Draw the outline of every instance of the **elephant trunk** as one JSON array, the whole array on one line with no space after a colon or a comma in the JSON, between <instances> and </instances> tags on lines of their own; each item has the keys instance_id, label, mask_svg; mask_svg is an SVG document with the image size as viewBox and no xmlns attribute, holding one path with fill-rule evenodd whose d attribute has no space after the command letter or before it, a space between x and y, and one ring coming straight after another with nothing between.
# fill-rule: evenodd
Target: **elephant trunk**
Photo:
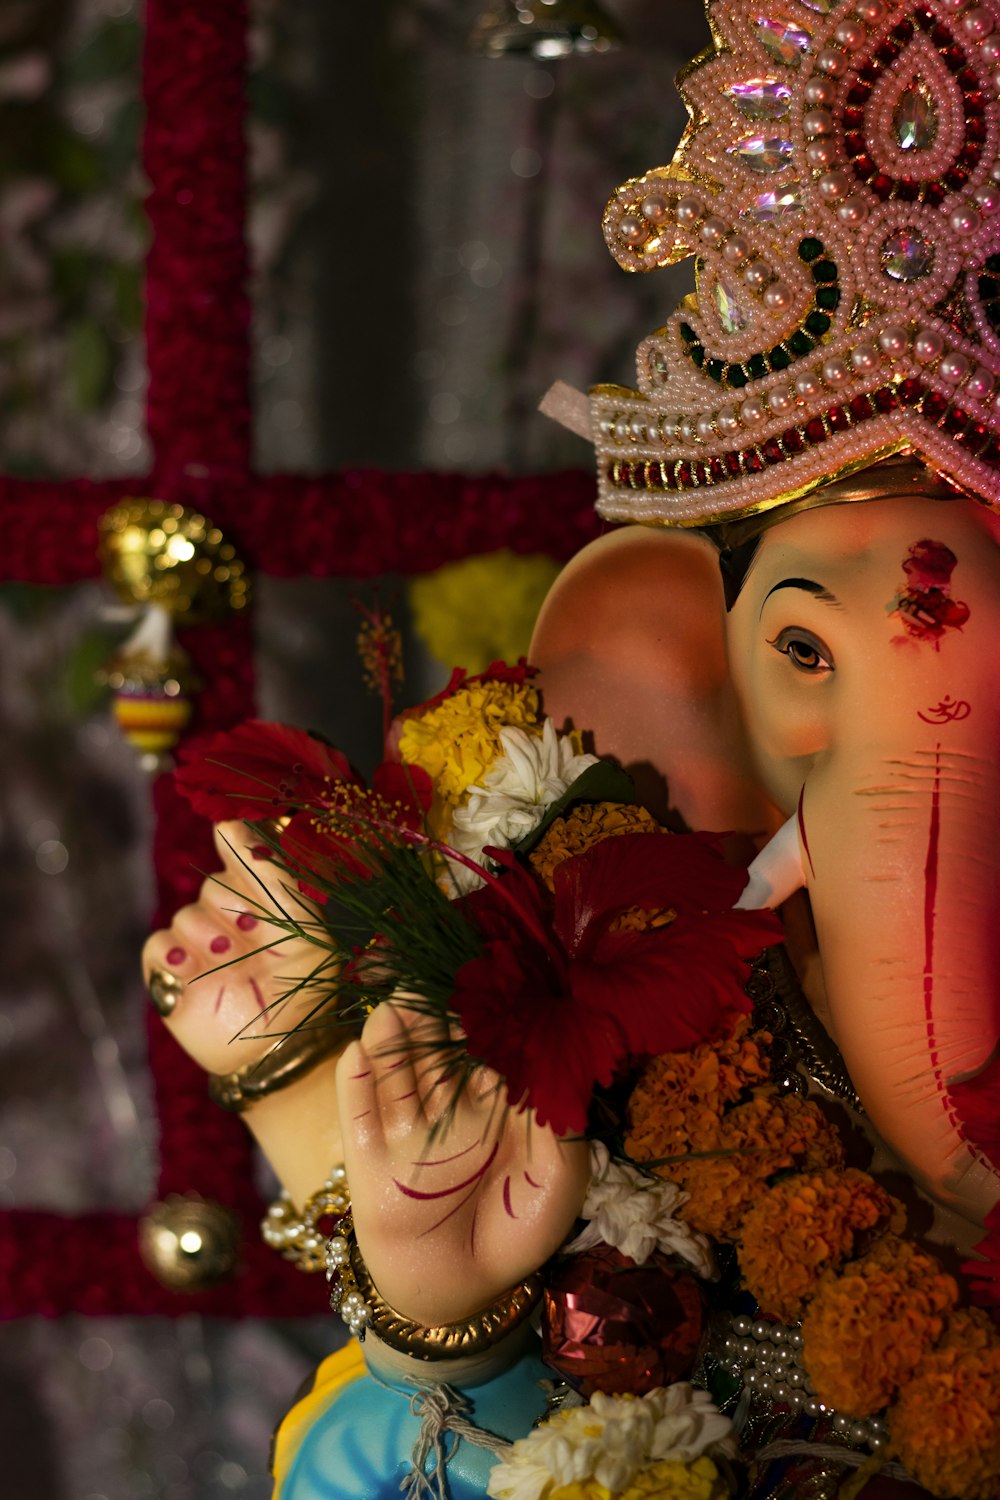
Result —
<instances>
[{"instance_id":1,"label":"elephant trunk","mask_svg":"<svg viewBox=\"0 0 1000 1500\"><path fill-rule=\"evenodd\" d=\"M984 1072L995 1055L1000 1031L1000 832L991 810L1000 808L1000 777L995 766L949 725L904 755L872 754L872 745L817 760L806 782L799 812L804 869L814 914L835 1039L875 1128L931 1197L980 1224L1000 1195L1000 1160L972 1119L960 1085Z\"/></svg>"}]
</instances>

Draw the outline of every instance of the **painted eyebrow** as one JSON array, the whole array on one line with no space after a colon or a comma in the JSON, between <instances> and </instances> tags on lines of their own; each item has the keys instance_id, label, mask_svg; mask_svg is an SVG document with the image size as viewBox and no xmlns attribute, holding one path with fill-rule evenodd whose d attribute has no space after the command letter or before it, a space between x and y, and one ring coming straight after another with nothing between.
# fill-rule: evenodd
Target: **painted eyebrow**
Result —
<instances>
[{"instance_id":1,"label":"painted eyebrow","mask_svg":"<svg viewBox=\"0 0 1000 1500\"><path fill-rule=\"evenodd\" d=\"M774 593L781 589L790 588L800 589L813 595L821 601L831 604L839 608L843 607L841 601L823 585L811 579L794 577L782 580L769 591L762 604L761 615L768 598Z\"/></svg>"}]
</instances>

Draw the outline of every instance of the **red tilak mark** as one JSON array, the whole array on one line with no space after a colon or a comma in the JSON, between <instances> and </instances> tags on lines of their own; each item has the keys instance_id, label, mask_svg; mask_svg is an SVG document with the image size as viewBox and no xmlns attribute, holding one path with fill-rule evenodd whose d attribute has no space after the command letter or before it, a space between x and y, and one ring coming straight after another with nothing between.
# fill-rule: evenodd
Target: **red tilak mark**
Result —
<instances>
[{"instance_id":1,"label":"red tilak mark","mask_svg":"<svg viewBox=\"0 0 1000 1500\"><path fill-rule=\"evenodd\" d=\"M403 1195L416 1200L426 1201L438 1199L454 1195L470 1185L474 1184L483 1177L497 1155L499 1143L495 1143L489 1156L479 1169L467 1179L447 1189L429 1192L423 1192L410 1188L393 1178L394 1184Z\"/></svg>"},{"instance_id":2,"label":"red tilak mark","mask_svg":"<svg viewBox=\"0 0 1000 1500\"><path fill-rule=\"evenodd\" d=\"M251 977L250 983L260 1011L263 1013L267 1008L258 984L256 980Z\"/></svg>"},{"instance_id":3,"label":"red tilak mark","mask_svg":"<svg viewBox=\"0 0 1000 1500\"><path fill-rule=\"evenodd\" d=\"M214 1010L215 1015L219 1012L225 991L225 987L223 984L219 990L215 1001Z\"/></svg>"},{"instance_id":4,"label":"red tilak mark","mask_svg":"<svg viewBox=\"0 0 1000 1500\"><path fill-rule=\"evenodd\" d=\"M948 695L938 705L925 711L918 711L918 718L929 724L940 726L950 722L959 722L969 717L971 713L971 705L965 700L954 700Z\"/></svg>"},{"instance_id":5,"label":"red tilak mark","mask_svg":"<svg viewBox=\"0 0 1000 1500\"><path fill-rule=\"evenodd\" d=\"M505 1210L509 1217L516 1219L519 1217L513 1211L511 1203L510 1178L508 1174L505 1178L503 1190L503 1201Z\"/></svg>"},{"instance_id":6,"label":"red tilak mark","mask_svg":"<svg viewBox=\"0 0 1000 1500\"><path fill-rule=\"evenodd\" d=\"M477 1148L479 1142L473 1142L470 1146L459 1152L447 1158L432 1160L419 1160L412 1163L415 1166L421 1166L432 1167L447 1164L459 1159Z\"/></svg>"},{"instance_id":7,"label":"red tilak mark","mask_svg":"<svg viewBox=\"0 0 1000 1500\"><path fill-rule=\"evenodd\" d=\"M906 632L916 639L932 643L937 650L945 630L962 628L970 616L968 605L951 597L951 575L958 561L954 553L944 543L923 539L912 546L902 565L907 581L893 605L892 612L900 616Z\"/></svg>"},{"instance_id":8,"label":"red tilak mark","mask_svg":"<svg viewBox=\"0 0 1000 1500\"><path fill-rule=\"evenodd\" d=\"M815 870L809 847L805 828L803 811L804 789L803 785L797 805L797 819L801 842L806 854L811 872L815 877Z\"/></svg>"},{"instance_id":9,"label":"red tilak mark","mask_svg":"<svg viewBox=\"0 0 1000 1500\"><path fill-rule=\"evenodd\" d=\"M210 945L210 951L217 954L225 953L230 948L231 944L230 939L222 934L212 939Z\"/></svg>"},{"instance_id":10,"label":"red tilak mark","mask_svg":"<svg viewBox=\"0 0 1000 1500\"><path fill-rule=\"evenodd\" d=\"M523 1174L526 1182L532 1187L536 1189L541 1189L542 1184L535 1182L533 1178L525 1171Z\"/></svg>"},{"instance_id":11,"label":"red tilak mark","mask_svg":"<svg viewBox=\"0 0 1000 1500\"><path fill-rule=\"evenodd\" d=\"M241 931L251 931L257 924L257 919L248 913L244 912L239 915L236 924Z\"/></svg>"},{"instance_id":12,"label":"red tilak mark","mask_svg":"<svg viewBox=\"0 0 1000 1500\"><path fill-rule=\"evenodd\" d=\"M178 966L186 962L188 956L185 949L179 947L173 947L166 953L166 963L171 966Z\"/></svg>"}]
</instances>

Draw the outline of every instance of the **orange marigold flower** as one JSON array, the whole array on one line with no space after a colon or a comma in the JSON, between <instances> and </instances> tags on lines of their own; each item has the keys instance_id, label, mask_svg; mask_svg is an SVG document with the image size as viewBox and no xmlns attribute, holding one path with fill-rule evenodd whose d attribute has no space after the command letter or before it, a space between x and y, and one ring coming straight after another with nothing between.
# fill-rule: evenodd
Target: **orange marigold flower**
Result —
<instances>
[{"instance_id":1,"label":"orange marigold flower","mask_svg":"<svg viewBox=\"0 0 1000 1500\"><path fill-rule=\"evenodd\" d=\"M634 805L605 802L577 806L565 816L554 820L530 855L530 863L549 890L553 890L553 875L555 868L567 858L581 853L607 838L626 834L663 831L656 820L646 809Z\"/></svg>"},{"instance_id":2,"label":"orange marigold flower","mask_svg":"<svg viewBox=\"0 0 1000 1500\"><path fill-rule=\"evenodd\" d=\"M815 1103L795 1095L780 1096L763 1092L724 1114L712 1150L727 1154L683 1161L658 1169L659 1174L679 1183L690 1197L677 1213L694 1227L722 1239L732 1239L769 1178L782 1170L839 1167L843 1162L843 1151L838 1134Z\"/></svg>"},{"instance_id":3,"label":"orange marigold flower","mask_svg":"<svg viewBox=\"0 0 1000 1500\"><path fill-rule=\"evenodd\" d=\"M964 1500L993 1500L1000 1491L1000 1341L987 1314L977 1311L959 1311L950 1318L943 1342L924 1357L899 1396L890 1418L891 1440L901 1460L918 1481L937 1496L961 1495Z\"/></svg>"},{"instance_id":4,"label":"orange marigold flower","mask_svg":"<svg viewBox=\"0 0 1000 1500\"><path fill-rule=\"evenodd\" d=\"M934 1257L894 1235L886 1235L864 1256L837 1273L825 1273L803 1320L803 1361L821 1401L848 1414L864 1417L884 1408L943 1332L946 1314L957 1304L958 1285Z\"/></svg>"},{"instance_id":5,"label":"orange marigold flower","mask_svg":"<svg viewBox=\"0 0 1000 1500\"><path fill-rule=\"evenodd\" d=\"M905 1226L905 1213L902 1206L865 1172L849 1169L842 1171L825 1171L791 1176L763 1190L752 1204L739 1230L739 1261L746 1286L767 1314L788 1323L799 1319L804 1302L813 1294L824 1270L834 1269L854 1251L857 1237L891 1228L898 1232Z\"/></svg>"},{"instance_id":6,"label":"orange marigold flower","mask_svg":"<svg viewBox=\"0 0 1000 1500\"><path fill-rule=\"evenodd\" d=\"M649 1062L632 1093L628 1108L629 1131L626 1137L626 1150L635 1160L650 1161L695 1151L714 1149L724 1108L738 1099L750 1086L767 1082L769 1076L766 1049L770 1039L766 1033L750 1036L748 1019L741 1016L728 1039L702 1044L687 1051L662 1054Z\"/></svg>"}]
</instances>

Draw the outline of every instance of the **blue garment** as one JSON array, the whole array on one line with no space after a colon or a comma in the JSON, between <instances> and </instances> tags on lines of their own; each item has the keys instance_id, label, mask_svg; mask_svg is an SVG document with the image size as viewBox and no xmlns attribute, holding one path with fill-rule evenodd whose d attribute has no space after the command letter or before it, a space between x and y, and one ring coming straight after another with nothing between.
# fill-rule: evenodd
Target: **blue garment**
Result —
<instances>
[{"instance_id":1,"label":"blue garment","mask_svg":"<svg viewBox=\"0 0 1000 1500\"><path fill-rule=\"evenodd\" d=\"M411 1467L411 1456L421 1433L421 1418L410 1409L415 1387L408 1383L384 1381L367 1373L336 1392L305 1433L280 1488L280 1500L400 1500L400 1487ZM510 1441L527 1434L546 1409L546 1391L541 1382L552 1381L552 1374L533 1352L523 1355L494 1378L460 1389L468 1404L467 1419L487 1432ZM483 1500L490 1471L497 1460L493 1453L449 1432L441 1438L450 1457L445 1470L447 1500ZM425 1474L433 1474L435 1459L432 1452L424 1463ZM428 1367L437 1374L447 1375L447 1365Z\"/></svg>"}]
</instances>

